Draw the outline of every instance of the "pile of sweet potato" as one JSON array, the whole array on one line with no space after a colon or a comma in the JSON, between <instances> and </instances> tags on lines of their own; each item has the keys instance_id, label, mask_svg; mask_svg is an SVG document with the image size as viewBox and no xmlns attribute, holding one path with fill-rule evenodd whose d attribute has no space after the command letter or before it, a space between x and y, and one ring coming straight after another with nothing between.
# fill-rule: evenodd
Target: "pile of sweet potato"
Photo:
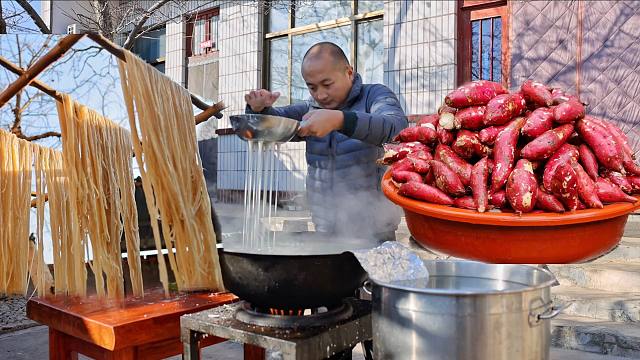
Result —
<instances>
[{"instance_id":1,"label":"pile of sweet potato","mask_svg":"<svg viewBox=\"0 0 640 360\"><path fill-rule=\"evenodd\" d=\"M384 145L385 155L379 162L390 166L391 177L402 195L436 204L448 205L484 212L492 208L519 213L538 212L561 212L592 208L602 208L605 203L637 201L631 194L640 193L640 170L626 136L619 128L609 121L585 115L585 106L577 97L529 80L522 84L520 91L511 94L500 84L488 81L477 81L465 84L447 95L437 114L422 116L415 126L407 127L396 136L396 142Z\"/></svg>"}]
</instances>

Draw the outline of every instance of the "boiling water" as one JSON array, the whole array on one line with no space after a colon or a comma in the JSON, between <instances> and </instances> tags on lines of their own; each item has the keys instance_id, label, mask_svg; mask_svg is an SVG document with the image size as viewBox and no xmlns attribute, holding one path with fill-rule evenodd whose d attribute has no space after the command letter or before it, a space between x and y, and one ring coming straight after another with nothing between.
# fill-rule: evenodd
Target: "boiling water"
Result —
<instances>
[{"instance_id":1,"label":"boiling water","mask_svg":"<svg viewBox=\"0 0 640 360\"><path fill-rule=\"evenodd\" d=\"M276 157L279 157L279 144L261 141L249 140L246 154L245 165L244 202L244 219L242 237L242 247L246 249L262 249L275 245L275 232L271 231L272 217L277 216L279 172L276 168Z\"/></svg>"}]
</instances>

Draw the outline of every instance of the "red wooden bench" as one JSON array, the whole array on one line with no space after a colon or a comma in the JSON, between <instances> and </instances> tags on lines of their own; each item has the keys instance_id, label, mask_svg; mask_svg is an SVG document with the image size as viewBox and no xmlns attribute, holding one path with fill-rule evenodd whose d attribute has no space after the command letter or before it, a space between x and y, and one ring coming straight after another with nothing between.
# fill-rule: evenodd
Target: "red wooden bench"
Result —
<instances>
[{"instance_id":1,"label":"red wooden bench","mask_svg":"<svg viewBox=\"0 0 640 360\"><path fill-rule=\"evenodd\" d=\"M49 358L53 360L77 359L79 353L95 359L160 359L181 354L183 348L180 339L180 316L189 313L197 312L232 302L238 299L231 293L198 293L164 298L162 291L153 291L140 298L129 298L122 300L112 300L100 299L94 296L86 298L59 297L31 298L27 304L27 313L28 317L49 327ZM245 349L245 360L264 360L264 350L258 348ZM202 340L201 348L221 342L226 340L215 337L208 337Z\"/></svg>"}]
</instances>

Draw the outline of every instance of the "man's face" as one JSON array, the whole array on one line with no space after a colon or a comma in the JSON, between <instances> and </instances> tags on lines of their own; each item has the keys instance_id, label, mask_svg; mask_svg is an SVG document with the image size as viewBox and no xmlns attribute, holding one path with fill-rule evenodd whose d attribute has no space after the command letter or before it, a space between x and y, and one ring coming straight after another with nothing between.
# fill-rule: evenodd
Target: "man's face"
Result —
<instances>
[{"instance_id":1,"label":"man's face","mask_svg":"<svg viewBox=\"0 0 640 360\"><path fill-rule=\"evenodd\" d=\"M345 102L351 89L353 78L353 70L350 66L337 63L327 55L322 57L304 61L302 68L302 74L311 95L320 106L325 109L336 109Z\"/></svg>"}]
</instances>

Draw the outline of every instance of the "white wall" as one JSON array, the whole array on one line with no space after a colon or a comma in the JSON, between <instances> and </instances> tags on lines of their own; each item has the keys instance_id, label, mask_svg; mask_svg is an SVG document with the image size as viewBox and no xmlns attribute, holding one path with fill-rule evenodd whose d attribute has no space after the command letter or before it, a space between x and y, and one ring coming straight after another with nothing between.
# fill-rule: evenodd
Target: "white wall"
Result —
<instances>
[{"instance_id":1,"label":"white wall","mask_svg":"<svg viewBox=\"0 0 640 360\"><path fill-rule=\"evenodd\" d=\"M92 16L90 12L91 6L89 0L46 0L41 2L41 8L43 20L49 27L53 34L66 34L68 25L75 23L72 19L76 17L75 13L90 16Z\"/></svg>"}]
</instances>

